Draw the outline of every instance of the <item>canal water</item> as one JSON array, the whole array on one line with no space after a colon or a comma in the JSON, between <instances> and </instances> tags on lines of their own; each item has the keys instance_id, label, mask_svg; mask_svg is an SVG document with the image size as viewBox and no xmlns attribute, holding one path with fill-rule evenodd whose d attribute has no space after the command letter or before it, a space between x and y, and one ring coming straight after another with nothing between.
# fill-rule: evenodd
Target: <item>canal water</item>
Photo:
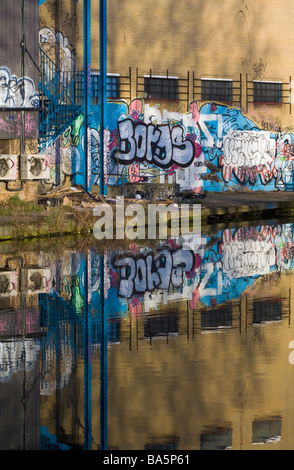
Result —
<instances>
[{"instance_id":1,"label":"canal water","mask_svg":"<svg viewBox=\"0 0 294 470\"><path fill-rule=\"evenodd\" d=\"M91 240L52 239L48 242L33 242L22 245L7 243L0 245L0 446L3 450L171 450L229 450L294 449L294 313L293 306L294 224L268 221L257 225L238 227L207 227L199 234L150 244L131 242L106 244Z\"/></svg>"}]
</instances>

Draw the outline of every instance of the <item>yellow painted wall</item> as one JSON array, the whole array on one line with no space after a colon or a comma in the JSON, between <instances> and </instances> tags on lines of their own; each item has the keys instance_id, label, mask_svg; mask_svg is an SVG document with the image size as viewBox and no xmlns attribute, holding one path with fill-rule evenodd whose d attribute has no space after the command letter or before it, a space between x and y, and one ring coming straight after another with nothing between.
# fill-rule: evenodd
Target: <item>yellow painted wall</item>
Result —
<instances>
[{"instance_id":1,"label":"yellow painted wall","mask_svg":"<svg viewBox=\"0 0 294 470\"><path fill-rule=\"evenodd\" d=\"M128 76L131 67L132 98L136 97L136 68L140 75L148 74L151 68L153 75L170 75L186 78L189 71L189 100L193 99L192 79L194 74L195 78L219 78L235 80L237 87L241 74L242 85L242 111L265 125L281 125L283 129L293 125L293 117L290 113L289 96L290 88L289 84L294 74L292 68L294 34L292 24L294 5L290 0L274 0L270 3L265 0L254 1L228 0L223 1L213 0L178 1L174 0L147 0L143 2L135 0L108 0L108 27L107 31L108 53L108 72ZM57 2L47 0L40 8L40 26L47 26L68 36L71 46L75 51L75 59L79 69L83 68L83 1L76 3L72 0ZM248 104L246 98L246 73L248 82L254 79L283 82L284 101L288 104L278 105L258 105ZM92 0L92 69L99 68L99 0ZM170 110L178 109L179 103L172 102L168 103ZM180 103L182 110L186 111L186 103Z\"/></svg>"},{"instance_id":2,"label":"yellow painted wall","mask_svg":"<svg viewBox=\"0 0 294 470\"><path fill-rule=\"evenodd\" d=\"M294 367L289 360L289 343L294 339L292 290L294 279L292 274L273 275L265 281L259 281L233 303L233 315L232 328L221 332L203 332L200 328L200 310L188 313L186 303L170 304L170 312L179 312L178 337L144 339L144 319L122 318L119 344L109 344L107 351L108 381L107 387L108 399L108 449L122 449L137 450L151 444L176 443L178 450L200 449L201 435L222 428L231 429L231 446L232 450L267 449L280 450L293 449L294 413L293 389L294 385ZM84 437L83 433L84 405L84 361L81 356L67 386L50 396L42 396L41 421L54 435L57 412L67 436L73 436L82 446ZM93 449L100 445L100 366L99 345L93 352L91 367L92 375L92 401L91 406ZM252 316L249 303L266 297L282 299L283 316L281 321L260 325L252 325ZM257 446L252 443L252 427L255 420L280 420L280 441ZM56 376L53 366L53 387Z\"/></svg>"}]
</instances>

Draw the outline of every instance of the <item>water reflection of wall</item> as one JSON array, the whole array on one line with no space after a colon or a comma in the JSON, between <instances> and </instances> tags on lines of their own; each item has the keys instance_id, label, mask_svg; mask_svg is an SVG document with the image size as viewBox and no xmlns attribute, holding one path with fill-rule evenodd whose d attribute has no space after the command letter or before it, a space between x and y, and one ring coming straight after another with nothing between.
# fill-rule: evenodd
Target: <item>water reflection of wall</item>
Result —
<instances>
[{"instance_id":1,"label":"water reflection of wall","mask_svg":"<svg viewBox=\"0 0 294 470\"><path fill-rule=\"evenodd\" d=\"M252 406L250 419L256 424L254 434L258 441L258 407L250 387L255 388L264 400L261 407L262 429L265 421L283 421L283 411L279 406L279 391L265 373L266 365L265 360L270 361L275 374L288 368L289 343L292 339L292 306L291 302L293 225L288 224L272 226L268 225L221 231L205 235L193 245L193 240L168 241L154 250L132 244L127 251L101 253L92 248L87 251L66 251L61 258L51 255L39 254L33 263L2 262L3 272L13 270L18 281L11 292L5 292L1 299L1 370L8 381L22 368L13 367L19 357L19 350L11 339L23 332L20 302L26 295L26 332L35 335L36 354L31 358L35 368L41 351L40 369L41 373L40 390L43 409L43 423L51 423L47 413L61 391L65 400L63 412L67 415L69 397L75 395L76 405L81 411L83 392L83 370L86 351L84 343L88 319L90 319L90 341L93 358L93 377L99 377L99 353L102 340L101 325L102 307L108 318L107 340L109 347L108 367L114 373L110 384L111 403L118 403L114 382L118 387L124 402L130 394L130 387L143 381L143 370L147 374L145 403L158 417L153 424L147 414L144 419L148 422L149 436L141 434L137 441L140 445L151 444L157 434L167 443L167 435L175 435L183 443L183 431L168 425L160 432L160 421L164 422L172 404L173 409L179 408L183 393L191 408L195 407L195 421L208 424L202 430L198 427L204 447L211 446L216 438L221 441L229 435L235 439L229 443L236 446L236 425L229 398L225 398L226 418L222 420L214 403L222 402L212 384L215 379L222 391L240 405L237 393L249 393ZM153 380L165 391L163 396L169 396L169 388L164 377L176 379L184 370L184 379L179 392L173 392L167 404L162 397L157 405L149 396L156 395ZM27 279L28 269L50 274L50 285L46 282L32 293L31 285L21 280ZM115 429L115 416L110 416L110 426L113 445L118 445L119 437ZM5 317L3 308L8 309L9 303L18 310L12 323L10 315ZM223 382L225 377L230 377L230 366L234 369L236 388ZM215 419L208 412L210 404L206 403L206 415L198 402L206 402L210 396ZM105 268L104 285L107 296L101 294L101 262ZM30 307L37 299L39 306L32 318ZM136 406L144 416L146 411L135 397ZM93 398L93 405L98 407L96 391ZM174 344L167 354L166 348L171 340ZM194 388L194 406L191 394L191 382ZM153 282L143 278L147 271ZM148 362L148 356L153 348L152 361ZM224 335L208 334L220 330ZM162 370L163 357L168 368ZM10 362L6 360L8 348L10 353ZM187 445L198 446L190 440ZM117 415L128 412L122 409ZM122 379L128 374L127 383ZM134 273L139 277L136 284ZM280 383L285 379L278 376ZM191 421L186 415L184 421ZM287 407L291 406L287 397Z\"/></svg>"},{"instance_id":2,"label":"water reflection of wall","mask_svg":"<svg viewBox=\"0 0 294 470\"><path fill-rule=\"evenodd\" d=\"M113 342L117 342L119 336L116 322L118 318L125 318L129 315L137 318L149 312L154 313L167 308L171 302L188 302L189 309L196 310L198 305L215 308L211 316L227 318L231 317L230 308L225 303L239 300L243 292L251 286L261 277L274 272L283 272L291 270L293 266L293 224L248 227L223 230L211 236L203 234L201 238L186 237L179 240L169 240L161 244L156 250L131 244L128 251L108 251L103 256L104 276L104 309L113 322ZM78 251L66 251L61 259L47 259L42 255L32 264L8 260L0 272L1 304L3 308L13 307L19 308L24 295L29 299L35 299L39 304L41 326L53 334L55 325L64 321L78 325L82 325L85 312L90 312L93 329L92 344L100 344L100 319L102 297L101 288L101 253L93 249L86 252ZM64 328L65 339L72 348L77 346L75 336L70 329ZM2 330L8 329L8 317L3 317L0 326ZM26 325L27 331L32 320L28 310L26 317ZM19 322L15 316L14 332L16 335ZM39 321L36 315L35 321Z\"/></svg>"},{"instance_id":3,"label":"water reflection of wall","mask_svg":"<svg viewBox=\"0 0 294 470\"><path fill-rule=\"evenodd\" d=\"M200 302L195 310L188 309L186 301L171 302L168 306L135 318L129 315L121 318L119 342L113 343L108 342L108 436L109 448L132 449L152 448L160 446L164 449L194 449L219 448L249 449L256 445L265 445L269 448L292 448L294 423L292 389L294 376L288 358L290 352L288 345L293 336L292 326L293 306L289 300L289 290L293 283L293 273L288 271L281 273L275 272L261 278L236 300L231 302L232 312L230 328L221 329L222 334L213 334L216 330L201 322L202 307ZM68 437L81 435L81 429L73 422L72 401L74 396L77 417L83 421L84 360L80 355L72 371L72 377L63 393L64 400L58 402L60 409L59 418ZM93 440L96 444L100 438L99 429L100 396L99 392L100 358L94 354L91 363L93 381L92 396L92 417ZM56 416L49 412L55 409L59 393L43 396L43 422L53 434ZM254 309L254 305L263 302L268 313L269 302L280 306L281 315L268 317L270 322L262 321L260 309Z\"/></svg>"}]
</instances>

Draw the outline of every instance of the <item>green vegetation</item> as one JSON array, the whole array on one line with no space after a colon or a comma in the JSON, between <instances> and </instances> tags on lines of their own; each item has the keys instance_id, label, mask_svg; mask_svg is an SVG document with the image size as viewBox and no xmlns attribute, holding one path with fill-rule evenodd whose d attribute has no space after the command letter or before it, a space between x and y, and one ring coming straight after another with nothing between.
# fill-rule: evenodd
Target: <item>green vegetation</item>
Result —
<instances>
[{"instance_id":1,"label":"green vegetation","mask_svg":"<svg viewBox=\"0 0 294 470\"><path fill-rule=\"evenodd\" d=\"M0 201L0 216L11 216L15 214L22 213L27 213L40 212L45 211L45 207L41 205L36 204L32 202L27 202L21 199L20 199L19 195L13 195L6 201Z\"/></svg>"},{"instance_id":2,"label":"green vegetation","mask_svg":"<svg viewBox=\"0 0 294 470\"><path fill-rule=\"evenodd\" d=\"M44 205L25 201L20 199L18 195L14 195L4 202L0 201L0 217L1 221L0 228L0 240L16 240L36 238L44 238L70 234L85 234L92 231L94 222L93 221L92 211L83 210L82 212L73 208L68 206L48 207Z\"/></svg>"}]
</instances>

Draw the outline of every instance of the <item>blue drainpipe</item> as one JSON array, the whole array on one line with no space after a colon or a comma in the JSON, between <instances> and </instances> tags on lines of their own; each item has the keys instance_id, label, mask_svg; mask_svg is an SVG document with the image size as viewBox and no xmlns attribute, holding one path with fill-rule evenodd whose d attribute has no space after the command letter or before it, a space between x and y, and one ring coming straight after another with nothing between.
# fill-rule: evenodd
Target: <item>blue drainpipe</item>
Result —
<instances>
[{"instance_id":1,"label":"blue drainpipe","mask_svg":"<svg viewBox=\"0 0 294 470\"><path fill-rule=\"evenodd\" d=\"M107 128L107 0L100 0L100 99L101 105L100 128L100 193L107 196L107 187L105 179L104 165L107 165L107 159L105 162L105 155L106 149L104 143L104 132Z\"/></svg>"},{"instance_id":2,"label":"blue drainpipe","mask_svg":"<svg viewBox=\"0 0 294 470\"><path fill-rule=\"evenodd\" d=\"M84 55L83 53L84 61L84 72L83 76L84 80L84 156L85 156L84 160L85 176L84 187L87 191L91 191L91 153L90 145L91 135L91 0L83 0L83 27Z\"/></svg>"}]
</instances>

